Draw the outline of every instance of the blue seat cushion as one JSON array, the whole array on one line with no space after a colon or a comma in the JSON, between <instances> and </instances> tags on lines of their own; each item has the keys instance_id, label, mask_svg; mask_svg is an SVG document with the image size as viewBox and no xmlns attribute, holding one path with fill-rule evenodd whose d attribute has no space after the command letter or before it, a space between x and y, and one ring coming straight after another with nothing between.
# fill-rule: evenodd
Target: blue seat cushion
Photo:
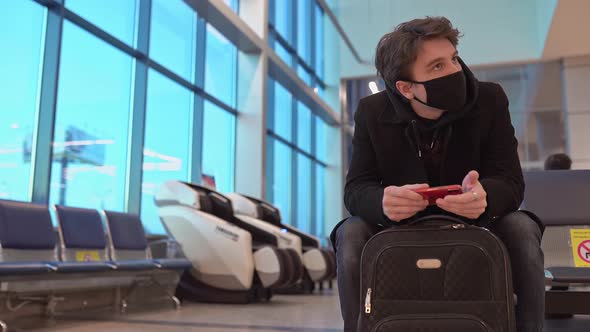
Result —
<instances>
[{"instance_id":1,"label":"blue seat cushion","mask_svg":"<svg viewBox=\"0 0 590 332\"><path fill-rule=\"evenodd\" d=\"M114 269L114 265L104 262L52 262L51 265L57 268L57 272L64 273L85 273L98 272L109 271Z\"/></svg>"},{"instance_id":2,"label":"blue seat cushion","mask_svg":"<svg viewBox=\"0 0 590 332\"><path fill-rule=\"evenodd\" d=\"M50 214L47 206L29 203L4 200L0 200L0 243L3 249L55 249L55 237Z\"/></svg>"},{"instance_id":3,"label":"blue seat cushion","mask_svg":"<svg viewBox=\"0 0 590 332\"><path fill-rule=\"evenodd\" d=\"M72 207L56 206L57 215L59 219L64 241L66 248L105 249L107 244L104 229L100 215L97 210L77 208Z\"/></svg>"},{"instance_id":4,"label":"blue seat cushion","mask_svg":"<svg viewBox=\"0 0 590 332\"><path fill-rule=\"evenodd\" d=\"M174 270L184 270L192 268L192 266L191 262L184 258L177 258L179 259L173 258L175 259L154 259L154 262L159 265L161 269Z\"/></svg>"},{"instance_id":5,"label":"blue seat cushion","mask_svg":"<svg viewBox=\"0 0 590 332\"><path fill-rule=\"evenodd\" d=\"M43 262L0 262L0 276L7 276L30 275L47 273L52 271L52 267L48 264Z\"/></svg>"},{"instance_id":6,"label":"blue seat cushion","mask_svg":"<svg viewBox=\"0 0 590 332\"><path fill-rule=\"evenodd\" d=\"M150 260L126 260L122 261L117 261L109 262L115 265L117 270L130 271L147 270L151 270L156 269L158 265L154 261Z\"/></svg>"},{"instance_id":7,"label":"blue seat cushion","mask_svg":"<svg viewBox=\"0 0 590 332\"><path fill-rule=\"evenodd\" d=\"M123 213L109 211L105 211L107 218L114 248L124 250L146 250L147 246L147 241L143 227L139 215Z\"/></svg>"}]
</instances>

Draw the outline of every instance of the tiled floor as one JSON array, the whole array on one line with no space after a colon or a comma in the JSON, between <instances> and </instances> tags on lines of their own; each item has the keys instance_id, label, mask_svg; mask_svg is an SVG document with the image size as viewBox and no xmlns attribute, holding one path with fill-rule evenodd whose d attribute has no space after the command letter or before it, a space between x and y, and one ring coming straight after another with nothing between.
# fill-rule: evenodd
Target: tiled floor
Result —
<instances>
[{"instance_id":1,"label":"tiled floor","mask_svg":"<svg viewBox=\"0 0 590 332\"><path fill-rule=\"evenodd\" d=\"M74 318L60 319L54 327L41 330L46 332L53 331L76 332L157 332L186 332L190 331L209 332L340 332L342 327L337 294L331 291L326 291L322 294L310 295L276 295L270 303L241 305L186 304L180 311L170 310L163 310L134 314L106 317L78 316ZM590 316L577 316L573 319L561 320L550 320L545 322L545 332L569 331L574 332L590 331Z\"/></svg>"}]
</instances>

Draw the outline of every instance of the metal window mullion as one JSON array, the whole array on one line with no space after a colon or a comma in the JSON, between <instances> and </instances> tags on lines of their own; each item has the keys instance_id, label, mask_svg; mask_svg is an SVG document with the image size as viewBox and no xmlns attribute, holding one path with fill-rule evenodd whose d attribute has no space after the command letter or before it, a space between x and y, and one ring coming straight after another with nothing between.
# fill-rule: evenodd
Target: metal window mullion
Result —
<instances>
[{"instance_id":1,"label":"metal window mullion","mask_svg":"<svg viewBox=\"0 0 590 332\"><path fill-rule=\"evenodd\" d=\"M206 23L204 19L197 18L195 73L194 81L196 86L200 88L200 92L195 92L193 107L193 116L191 154L191 168L190 181L194 183L201 183L203 154L203 144L204 138L203 134L204 124L204 110L205 94L204 89L205 73L206 51Z\"/></svg>"},{"instance_id":2,"label":"metal window mullion","mask_svg":"<svg viewBox=\"0 0 590 332\"><path fill-rule=\"evenodd\" d=\"M32 142L33 146L31 159L32 167L31 171L32 179L29 189L29 197L32 202L45 204L49 201L52 164L52 144L54 137L54 127L56 116L57 99L59 75L60 58L63 30L63 6L59 5L48 7L46 14L46 21L43 51L41 81L39 93L39 102L36 114L36 128Z\"/></svg>"},{"instance_id":3,"label":"metal window mullion","mask_svg":"<svg viewBox=\"0 0 590 332\"><path fill-rule=\"evenodd\" d=\"M129 45L124 41L118 38L74 12L64 7L64 13L63 15L65 19L91 34L101 40L114 47L120 51L130 56L137 58L145 58L147 55L147 50L144 50L139 47L135 48ZM147 38L139 33L138 35L138 39ZM137 2L140 4L140 8L145 6L142 1ZM151 0L146 2L150 5Z\"/></svg>"},{"instance_id":4,"label":"metal window mullion","mask_svg":"<svg viewBox=\"0 0 590 332\"><path fill-rule=\"evenodd\" d=\"M265 174L267 178L265 182L266 184L266 199L271 202L274 202L274 152L275 140L269 132L272 130L267 129L267 149L263 152L267 154L266 156L266 174ZM275 107L274 109L275 89L274 80L268 79L268 85L267 102L268 106L267 111L267 127L274 129L274 119Z\"/></svg>"},{"instance_id":5,"label":"metal window mullion","mask_svg":"<svg viewBox=\"0 0 590 332\"><path fill-rule=\"evenodd\" d=\"M315 235L319 237L321 234L316 234L317 216L316 211L317 205L317 201L318 193L316 192L317 188L316 184L317 180L317 168L318 164L316 162L310 161L311 168L312 168L310 173L311 191L310 196L311 194L310 215L310 233Z\"/></svg>"},{"instance_id":6,"label":"metal window mullion","mask_svg":"<svg viewBox=\"0 0 590 332\"><path fill-rule=\"evenodd\" d=\"M275 0L268 0L269 12L268 18L269 20L268 24L272 26L276 25L275 22Z\"/></svg>"},{"instance_id":7,"label":"metal window mullion","mask_svg":"<svg viewBox=\"0 0 590 332\"><path fill-rule=\"evenodd\" d=\"M296 146L292 143L280 136L276 134L276 133L269 129L267 129L267 134L290 148L314 161L327 168L327 164L317 158L306 151L303 150Z\"/></svg>"},{"instance_id":8,"label":"metal window mullion","mask_svg":"<svg viewBox=\"0 0 590 332\"><path fill-rule=\"evenodd\" d=\"M291 3L292 14L291 17L295 19L291 23L291 37L292 41L291 56L291 67L296 69L299 61L298 52L298 9L297 0L293 0Z\"/></svg>"},{"instance_id":9,"label":"metal window mullion","mask_svg":"<svg viewBox=\"0 0 590 332\"><path fill-rule=\"evenodd\" d=\"M144 149L145 139L145 130L147 107L148 71L149 65L147 57L140 57L135 59L135 67L133 81L132 80L133 87L131 123L130 122L128 162L126 181L126 194L125 211L132 213L139 214L141 210L141 203ZM143 54L148 54L151 18L151 0L143 0L138 2L139 6L137 23L137 49Z\"/></svg>"},{"instance_id":10,"label":"metal window mullion","mask_svg":"<svg viewBox=\"0 0 590 332\"><path fill-rule=\"evenodd\" d=\"M313 74L316 78L318 77L317 73L317 69L315 65L316 55L317 52L316 47L316 39L317 27L316 29L317 24L315 12L315 0L311 0L310 3L311 28L310 39L311 56L310 59L310 66L312 69Z\"/></svg>"},{"instance_id":11,"label":"metal window mullion","mask_svg":"<svg viewBox=\"0 0 590 332\"><path fill-rule=\"evenodd\" d=\"M291 216L292 220L291 223L295 228L299 227L297 218L298 214L297 208L298 206L298 199L297 195L298 191L298 165L297 161L298 155L296 150L291 148L291 154L292 158L291 163L292 167L291 186L291 200L292 204L291 209ZM292 95L291 102L291 122L292 138L292 142L296 147L298 140L297 124L298 116L297 101Z\"/></svg>"}]
</instances>

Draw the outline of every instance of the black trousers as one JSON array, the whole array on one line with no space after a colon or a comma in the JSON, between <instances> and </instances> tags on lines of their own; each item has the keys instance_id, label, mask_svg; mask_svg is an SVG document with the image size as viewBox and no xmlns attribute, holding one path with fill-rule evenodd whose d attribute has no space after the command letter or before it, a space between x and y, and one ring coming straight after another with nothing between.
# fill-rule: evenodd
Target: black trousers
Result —
<instances>
[{"instance_id":1,"label":"black trousers","mask_svg":"<svg viewBox=\"0 0 590 332\"><path fill-rule=\"evenodd\" d=\"M526 213L516 211L494 222L488 228L501 239L507 248L511 260L514 290L518 298L516 309L517 331L522 332L541 332L544 318L545 296L544 273L544 256L540 246L542 233L539 227ZM357 322L361 306L360 283L360 261L363 248L366 242L382 228L368 224L358 217L350 217L340 225L336 231L335 242L337 261L337 277L341 310L344 321L344 332L355 332L357 328Z\"/></svg>"}]
</instances>

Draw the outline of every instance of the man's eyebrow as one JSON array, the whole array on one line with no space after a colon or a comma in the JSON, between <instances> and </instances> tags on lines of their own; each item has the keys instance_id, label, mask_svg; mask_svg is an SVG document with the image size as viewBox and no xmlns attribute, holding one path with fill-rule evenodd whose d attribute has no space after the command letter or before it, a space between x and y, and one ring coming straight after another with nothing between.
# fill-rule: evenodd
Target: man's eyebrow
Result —
<instances>
[{"instance_id":1,"label":"man's eyebrow","mask_svg":"<svg viewBox=\"0 0 590 332\"><path fill-rule=\"evenodd\" d=\"M436 58L428 63L426 67L430 67L431 66L437 62L438 62L445 59L445 57L440 57ZM458 56L458 51L456 51L453 53L453 57Z\"/></svg>"}]
</instances>

